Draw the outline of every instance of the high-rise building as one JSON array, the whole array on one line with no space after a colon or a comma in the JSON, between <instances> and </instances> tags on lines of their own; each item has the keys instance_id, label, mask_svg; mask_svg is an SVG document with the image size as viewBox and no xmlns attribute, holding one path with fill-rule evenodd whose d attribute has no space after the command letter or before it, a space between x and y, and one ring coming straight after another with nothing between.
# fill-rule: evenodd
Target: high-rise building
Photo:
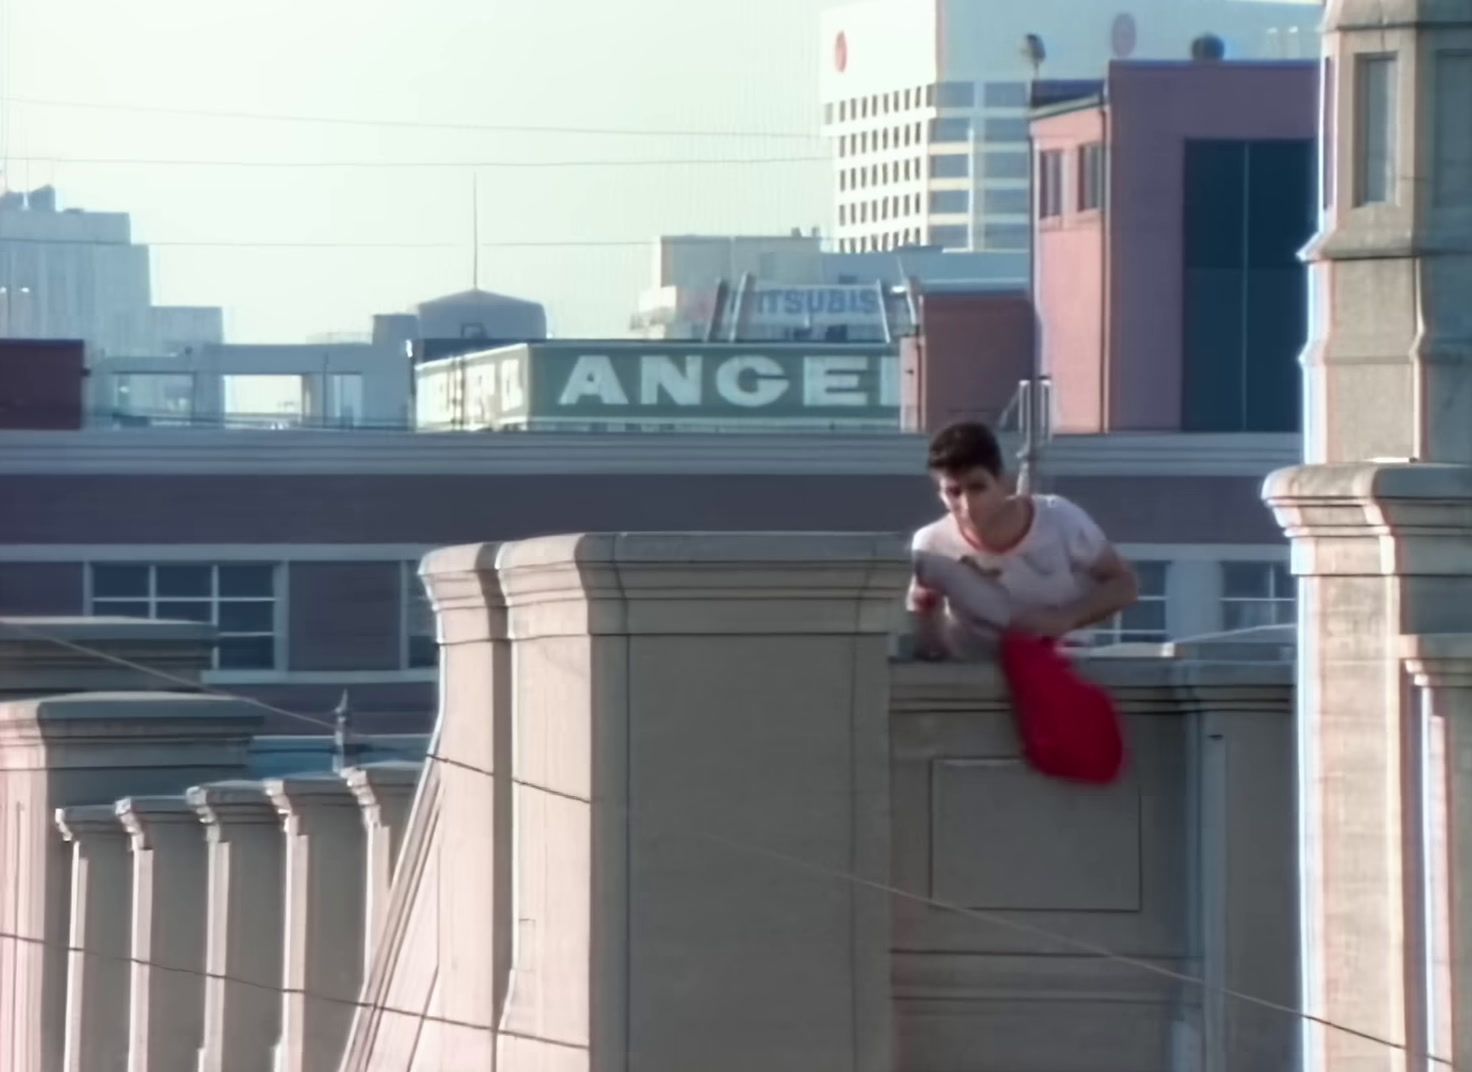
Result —
<instances>
[{"instance_id":1,"label":"high-rise building","mask_svg":"<svg viewBox=\"0 0 1472 1072\"><path fill-rule=\"evenodd\" d=\"M1226 58L1293 59L1316 55L1319 5L1291 0L1136 0L1130 9L1094 0L1032 0L1024 5L994 0L869 0L828 11L823 20L820 88L823 131L834 147L836 226L832 231L841 252L863 252L920 244L975 251L1027 251L1029 199L1028 103L1096 92L1111 59L1178 60L1190 57L1193 43L1209 35L1218 39Z\"/></svg>"},{"instance_id":2,"label":"high-rise building","mask_svg":"<svg viewBox=\"0 0 1472 1072\"><path fill-rule=\"evenodd\" d=\"M125 213L59 210L55 189L46 186L28 193L11 192L0 195L0 338L81 339L95 352L162 355L222 339L223 312L217 307L159 307L151 303L148 247L132 242L130 217Z\"/></svg>"}]
</instances>

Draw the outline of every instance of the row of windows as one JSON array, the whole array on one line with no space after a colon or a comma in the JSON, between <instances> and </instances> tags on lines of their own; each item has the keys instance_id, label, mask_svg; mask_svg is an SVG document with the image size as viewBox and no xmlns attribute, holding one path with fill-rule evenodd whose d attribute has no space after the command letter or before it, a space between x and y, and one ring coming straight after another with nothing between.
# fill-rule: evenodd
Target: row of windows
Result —
<instances>
[{"instance_id":1,"label":"row of windows","mask_svg":"<svg viewBox=\"0 0 1472 1072\"><path fill-rule=\"evenodd\" d=\"M892 183L916 181L924 177L935 179L971 179L972 155L951 153L931 155L927 159L917 156L902 160L841 169L838 173L839 190L843 192L887 186ZM988 179L1009 180L1026 180L1028 155L1024 152L999 151L982 154L982 170ZM1025 206L1014 211L1026 212Z\"/></svg>"},{"instance_id":2,"label":"row of windows","mask_svg":"<svg viewBox=\"0 0 1472 1072\"><path fill-rule=\"evenodd\" d=\"M941 224L932 224L922 232L921 228L907 228L892 232L842 239L838 243L838 252L868 252L888 250L921 243L923 233L925 244L953 250L964 250L973 248L972 240L973 230L969 224ZM978 230L979 248L995 251L1019 252L1027 249L1030 228L1025 224L987 223Z\"/></svg>"},{"instance_id":3,"label":"row of windows","mask_svg":"<svg viewBox=\"0 0 1472 1072\"><path fill-rule=\"evenodd\" d=\"M852 204L839 204L838 209L838 221L840 226L892 219L900 219L918 214L920 209L920 198L918 194L905 194Z\"/></svg>"},{"instance_id":4,"label":"row of windows","mask_svg":"<svg viewBox=\"0 0 1472 1072\"><path fill-rule=\"evenodd\" d=\"M89 611L92 615L192 621L216 625L219 637L214 666L222 670L268 670L280 667L280 642L284 637L278 565L261 563L223 564L95 564L89 568ZM1286 565L1278 562L1243 561L1222 563L1220 618L1223 631L1293 623L1295 616L1295 583ZM1170 563L1162 561L1135 562L1140 589L1138 602L1095 631L1096 643L1164 641L1169 635L1167 615ZM434 612L412 561L400 564L403 668L432 668L438 663ZM868 249L891 248L919 242L918 228L862 240Z\"/></svg>"},{"instance_id":5,"label":"row of windows","mask_svg":"<svg viewBox=\"0 0 1472 1072\"><path fill-rule=\"evenodd\" d=\"M839 157L849 157L922 144L922 124L917 122L871 131L865 131L842 135L837 140ZM1024 118L985 118L981 128L981 139L989 143L1022 143L1028 140L1028 124ZM965 117L944 117L929 120L929 142L936 144L956 144L970 142L973 132L972 119Z\"/></svg>"},{"instance_id":6,"label":"row of windows","mask_svg":"<svg viewBox=\"0 0 1472 1072\"><path fill-rule=\"evenodd\" d=\"M197 622L215 625L218 639L212 663L217 670L271 670L284 668L285 607L280 597L282 566L273 563L181 564L93 564L88 575L88 611L89 615ZM437 652L433 611L413 561L400 564L401 669L435 667Z\"/></svg>"},{"instance_id":7,"label":"row of windows","mask_svg":"<svg viewBox=\"0 0 1472 1072\"><path fill-rule=\"evenodd\" d=\"M904 194L853 204L839 204L838 209L838 221L840 225L858 224L917 215L922 207L920 194ZM970 210L970 191L966 190L931 191L928 198L928 210L930 214L943 215L968 214ZM1003 191L1022 194L1025 202L1025 191Z\"/></svg>"},{"instance_id":8,"label":"row of windows","mask_svg":"<svg viewBox=\"0 0 1472 1072\"><path fill-rule=\"evenodd\" d=\"M824 119L826 123L855 121L884 115L901 114L922 107L955 108L971 108L977 105L977 84L972 82L949 81L929 85L848 99L825 105ZM1020 82L986 82L981 87L982 104L989 108L1024 108L1027 102L1027 84Z\"/></svg>"},{"instance_id":9,"label":"row of windows","mask_svg":"<svg viewBox=\"0 0 1472 1072\"><path fill-rule=\"evenodd\" d=\"M1076 212L1099 210L1103 205L1104 163L1103 146L1097 142L1080 146L1071 153L1064 150L1045 150L1038 155L1038 216L1045 219L1063 216L1068 203L1067 192L1071 182L1074 195L1072 203ZM1070 155L1076 163L1071 173L1068 165Z\"/></svg>"},{"instance_id":10,"label":"row of windows","mask_svg":"<svg viewBox=\"0 0 1472 1072\"><path fill-rule=\"evenodd\" d=\"M1288 567L1280 562L1223 562L1221 576L1220 627L1223 632L1268 626L1293 624L1296 616L1296 586ZM1168 599L1169 562L1143 561L1134 563L1139 583L1139 599L1135 604L1095 630L1095 644L1131 642L1161 643L1169 638Z\"/></svg>"},{"instance_id":11,"label":"row of windows","mask_svg":"<svg viewBox=\"0 0 1472 1072\"><path fill-rule=\"evenodd\" d=\"M920 228L907 228L882 234L840 239L837 243L839 252L848 253L879 252L920 245L922 232Z\"/></svg>"}]
</instances>

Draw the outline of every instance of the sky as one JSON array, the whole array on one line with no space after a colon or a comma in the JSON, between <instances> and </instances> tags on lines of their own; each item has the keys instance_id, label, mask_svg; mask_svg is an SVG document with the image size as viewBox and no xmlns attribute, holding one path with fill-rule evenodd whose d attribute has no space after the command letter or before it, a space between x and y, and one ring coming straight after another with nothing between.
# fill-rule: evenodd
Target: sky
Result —
<instances>
[{"instance_id":1,"label":"sky","mask_svg":"<svg viewBox=\"0 0 1472 1072\"><path fill-rule=\"evenodd\" d=\"M555 335L623 335L639 291L651 283L652 238L669 233L781 232L828 222L830 170L817 131L818 15L831 0L619 0L251 0L0 0L0 146L12 190L55 183L64 206L132 213L135 240L152 244L154 303L223 305L230 342L290 342L330 332L367 332L371 316L471 286L472 185L479 186L482 287L546 303ZM386 123L315 123L168 111L382 121ZM486 127L554 127L657 134L526 131ZM610 166L610 161L664 161L651 166Z\"/></svg>"}]
</instances>

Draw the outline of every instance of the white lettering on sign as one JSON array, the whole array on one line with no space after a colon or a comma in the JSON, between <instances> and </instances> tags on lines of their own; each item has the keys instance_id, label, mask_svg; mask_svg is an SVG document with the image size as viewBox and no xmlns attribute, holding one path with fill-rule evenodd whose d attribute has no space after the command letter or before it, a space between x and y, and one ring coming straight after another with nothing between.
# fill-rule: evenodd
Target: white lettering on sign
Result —
<instances>
[{"instance_id":1,"label":"white lettering on sign","mask_svg":"<svg viewBox=\"0 0 1472 1072\"><path fill-rule=\"evenodd\" d=\"M604 355L585 355L578 358L559 399L559 405L566 406L575 404L585 398L593 398L607 405L628 405L628 398L616 375L609 358Z\"/></svg>"},{"instance_id":2,"label":"white lettering on sign","mask_svg":"<svg viewBox=\"0 0 1472 1072\"><path fill-rule=\"evenodd\" d=\"M654 405L659 403L662 390L675 405L686 406L699 406L701 399L702 356L690 355L684 358L684 367L677 366L673 358L661 355L645 355L640 358L640 404L645 405Z\"/></svg>"},{"instance_id":3,"label":"white lettering on sign","mask_svg":"<svg viewBox=\"0 0 1472 1072\"><path fill-rule=\"evenodd\" d=\"M522 365L518 359L503 360L500 366L500 389L502 408L505 411L521 408L525 403L524 383L521 375Z\"/></svg>"},{"instance_id":4,"label":"white lettering on sign","mask_svg":"<svg viewBox=\"0 0 1472 1072\"><path fill-rule=\"evenodd\" d=\"M837 406L863 406L869 404L869 397L862 387L861 375L871 366L869 360L861 355L841 355L837 356L809 356L804 359L804 405L816 407Z\"/></svg>"},{"instance_id":5,"label":"white lettering on sign","mask_svg":"<svg viewBox=\"0 0 1472 1072\"><path fill-rule=\"evenodd\" d=\"M781 398L787 391L789 384L780 364L770 357L759 355L748 355L728 359L718 368L715 378L716 391L723 400L734 405L751 408L769 405Z\"/></svg>"}]
</instances>

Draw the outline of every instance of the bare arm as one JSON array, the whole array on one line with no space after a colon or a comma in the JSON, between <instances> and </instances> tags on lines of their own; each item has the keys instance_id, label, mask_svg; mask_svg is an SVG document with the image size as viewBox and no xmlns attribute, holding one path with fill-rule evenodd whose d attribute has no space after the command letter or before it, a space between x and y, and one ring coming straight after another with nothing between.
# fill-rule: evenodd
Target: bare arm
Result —
<instances>
[{"instance_id":1,"label":"bare arm","mask_svg":"<svg viewBox=\"0 0 1472 1072\"><path fill-rule=\"evenodd\" d=\"M1138 581L1132 566L1111 546L1106 548L1090 569L1088 575L1093 584L1089 591L1064 609L1071 622L1066 631L1084 628L1105 620L1135 603L1138 597Z\"/></svg>"},{"instance_id":2,"label":"bare arm","mask_svg":"<svg viewBox=\"0 0 1472 1072\"><path fill-rule=\"evenodd\" d=\"M1061 636L1106 620L1134 603L1138 597L1138 583L1134 570L1111 545L1105 548L1087 572L1092 586L1078 599L1061 607L1041 609L1020 615L1015 624L1038 635Z\"/></svg>"}]
</instances>

